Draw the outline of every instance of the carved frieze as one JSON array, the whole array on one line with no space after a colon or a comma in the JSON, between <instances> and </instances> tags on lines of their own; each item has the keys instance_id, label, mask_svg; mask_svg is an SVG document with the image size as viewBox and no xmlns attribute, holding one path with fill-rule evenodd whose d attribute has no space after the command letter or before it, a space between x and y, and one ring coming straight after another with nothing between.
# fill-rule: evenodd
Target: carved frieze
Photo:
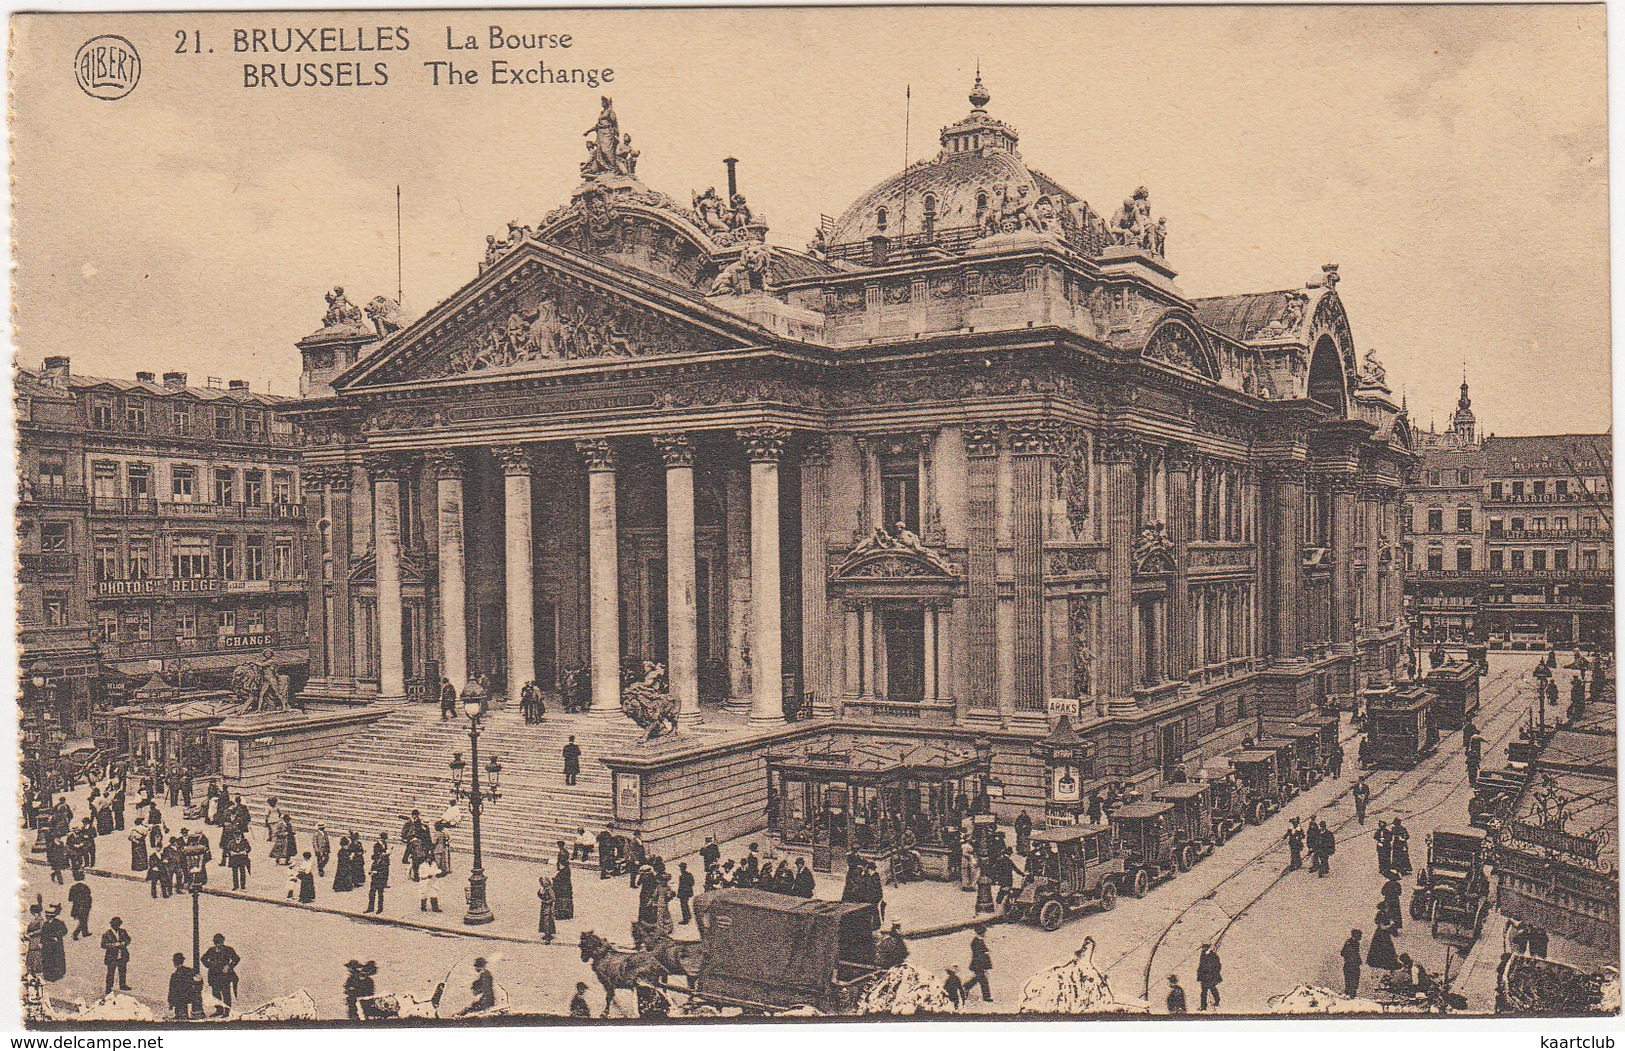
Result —
<instances>
[{"instance_id":1,"label":"carved frieze","mask_svg":"<svg viewBox=\"0 0 1625 1051\"><path fill-rule=\"evenodd\" d=\"M894 533L879 525L834 564L830 575L832 579L858 580L865 579L954 579L962 575L958 566L949 559L946 554L928 547L917 534L900 525Z\"/></svg>"},{"instance_id":2,"label":"carved frieze","mask_svg":"<svg viewBox=\"0 0 1625 1051\"><path fill-rule=\"evenodd\" d=\"M1168 537L1166 526L1158 521L1142 525L1133 545L1131 555L1134 574L1141 575L1171 572L1175 569L1172 540Z\"/></svg>"},{"instance_id":3,"label":"carved frieze","mask_svg":"<svg viewBox=\"0 0 1625 1051\"><path fill-rule=\"evenodd\" d=\"M1098 549L1059 548L1046 550L1045 569L1046 575L1052 577L1064 577L1098 573L1103 571L1103 552Z\"/></svg>"},{"instance_id":4,"label":"carved frieze","mask_svg":"<svg viewBox=\"0 0 1625 1051\"><path fill-rule=\"evenodd\" d=\"M1249 548L1220 548L1192 547L1189 552L1188 561L1189 568L1193 570L1222 569L1250 569L1253 564L1253 551Z\"/></svg>"}]
</instances>

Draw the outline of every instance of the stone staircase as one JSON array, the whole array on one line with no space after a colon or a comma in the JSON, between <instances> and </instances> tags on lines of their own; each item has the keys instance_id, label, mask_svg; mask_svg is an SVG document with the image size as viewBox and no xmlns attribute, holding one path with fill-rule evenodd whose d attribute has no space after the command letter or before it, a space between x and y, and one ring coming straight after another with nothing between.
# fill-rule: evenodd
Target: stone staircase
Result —
<instances>
[{"instance_id":1,"label":"stone staircase","mask_svg":"<svg viewBox=\"0 0 1625 1051\"><path fill-rule=\"evenodd\" d=\"M246 799L258 826L270 796L291 816L303 842L318 820L335 836L355 829L370 843L379 831L387 831L394 842L409 811L417 808L431 825L450 802L452 778L448 765L455 752L470 760L466 718L442 722L436 705L413 704L389 714L324 757L295 766ZM582 826L591 837L612 817L611 773L597 759L608 754L641 750L643 731L619 714L573 715L551 713L541 725L526 725L517 711L495 711L484 717L480 739L481 771L494 753L502 764L499 799L482 812L482 846L487 854L529 860L552 856L556 840ZM582 773L576 786L564 785L561 751L571 733L583 751ZM471 848L471 824L467 819L453 833L454 848L463 853Z\"/></svg>"}]
</instances>

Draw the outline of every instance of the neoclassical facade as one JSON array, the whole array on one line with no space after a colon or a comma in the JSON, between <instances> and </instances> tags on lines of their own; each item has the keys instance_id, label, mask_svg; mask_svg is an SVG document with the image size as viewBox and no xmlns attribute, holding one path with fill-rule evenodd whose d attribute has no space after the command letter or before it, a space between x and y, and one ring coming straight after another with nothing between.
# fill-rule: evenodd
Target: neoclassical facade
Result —
<instances>
[{"instance_id":1,"label":"neoclassical facade","mask_svg":"<svg viewBox=\"0 0 1625 1051\"><path fill-rule=\"evenodd\" d=\"M966 118L942 130L940 154L880 183L799 251L766 242L767 223L732 185L682 204L644 185L608 102L578 191L539 222L488 239L486 262L466 286L410 323L382 298L361 311L336 289L321 328L301 341L307 397L290 411L306 441L312 695L387 700L428 695L441 673L460 686L475 672L514 692L527 679L554 690L577 668L590 677L593 709L618 709L622 671L662 661L685 720L730 707L770 736L802 702L818 721L906 736L983 735L1018 757L1065 711L1093 750L1096 777L1162 774L1240 737L1258 713L1292 715L1393 670L1402 648L1399 513L1412 453L1408 426L1375 360L1359 356L1330 265L1303 287L1200 301L1182 295L1144 189L1104 217L1022 160L1016 130L992 116L979 79ZM1042 791L1014 772L1011 792Z\"/></svg>"}]
</instances>

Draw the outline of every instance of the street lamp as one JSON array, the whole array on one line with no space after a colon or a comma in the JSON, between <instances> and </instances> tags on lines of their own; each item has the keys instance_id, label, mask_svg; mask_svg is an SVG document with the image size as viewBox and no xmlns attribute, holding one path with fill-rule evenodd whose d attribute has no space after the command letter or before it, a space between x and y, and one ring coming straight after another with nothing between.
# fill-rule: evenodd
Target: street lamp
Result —
<instances>
[{"instance_id":1,"label":"street lamp","mask_svg":"<svg viewBox=\"0 0 1625 1051\"><path fill-rule=\"evenodd\" d=\"M485 769L490 784L481 789L478 741L481 730L480 720L484 712L484 705L478 700L465 700L463 708L470 721L471 762L465 764L461 753L455 753L449 765L454 778L453 789L454 798L467 798L472 822L473 862L466 895L468 907L464 920L465 925L481 925L493 922L494 916L487 902L487 879L483 870L481 840L481 816L485 803L499 800L499 782L502 766L496 757L492 756ZM465 768L469 773L470 783L466 793L462 787L462 778Z\"/></svg>"},{"instance_id":2,"label":"street lamp","mask_svg":"<svg viewBox=\"0 0 1625 1051\"><path fill-rule=\"evenodd\" d=\"M176 685L175 692L176 700L179 701L183 686L183 672L181 648L184 637L179 631L174 637L176 661Z\"/></svg>"},{"instance_id":3,"label":"street lamp","mask_svg":"<svg viewBox=\"0 0 1625 1051\"><path fill-rule=\"evenodd\" d=\"M182 846L185 886L192 899L192 958L194 971L200 967L200 897L206 878L205 864L208 851L206 844L193 841Z\"/></svg>"}]
</instances>

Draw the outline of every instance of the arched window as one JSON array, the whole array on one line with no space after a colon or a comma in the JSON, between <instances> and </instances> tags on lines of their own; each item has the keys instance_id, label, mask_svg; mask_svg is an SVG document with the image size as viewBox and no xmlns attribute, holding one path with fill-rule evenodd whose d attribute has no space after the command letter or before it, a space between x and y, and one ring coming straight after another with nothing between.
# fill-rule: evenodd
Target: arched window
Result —
<instances>
[{"instance_id":1,"label":"arched window","mask_svg":"<svg viewBox=\"0 0 1625 1051\"><path fill-rule=\"evenodd\" d=\"M986 191L979 191L976 198L976 210L975 217L977 226L980 227L988 207L988 195Z\"/></svg>"},{"instance_id":2,"label":"arched window","mask_svg":"<svg viewBox=\"0 0 1625 1051\"><path fill-rule=\"evenodd\" d=\"M879 231L883 233L887 229L889 216L887 208L879 207L876 213L876 226Z\"/></svg>"},{"instance_id":3,"label":"arched window","mask_svg":"<svg viewBox=\"0 0 1625 1051\"><path fill-rule=\"evenodd\" d=\"M926 194L924 198L922 230L927 239L931 238L934 234L937 217L937 198L932 194Z\"/></svg>"}]
</instances>

